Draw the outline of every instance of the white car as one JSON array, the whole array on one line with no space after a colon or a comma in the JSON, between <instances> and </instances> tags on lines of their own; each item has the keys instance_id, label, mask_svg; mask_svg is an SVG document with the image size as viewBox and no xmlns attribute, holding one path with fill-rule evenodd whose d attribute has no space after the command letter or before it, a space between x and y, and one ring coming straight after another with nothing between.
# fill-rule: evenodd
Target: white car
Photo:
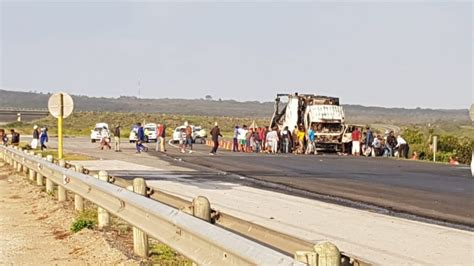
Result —
<instances>
[{"instance_id":1,"label":"white car","mask_svg":"<svg viewBox=\"0 0 474 266\"><path fill-rule=\"evenodd\" d=\"M108 135L109 135L109 127L107 123L98 123L94 126L96 127L91 131L90 139L91 137L91 142L94 143L101 140L101 132L104 130L106 130Z\"/></svg>"},{"instance_id":2,"label":"white car","mask_svg":"<svg viewBox=\"0 0 474 266\"><path fill-rule=\"evenodd\" d=\"M149 123L144 126L145 140L146 142L150 142L154 141L155 142L157 141L157 137L158 125L154 123Z\"/></svg>"},{"instance_id":3,"label":"white car","mask_svg":"<svg viewBox=\"0 0 474 266\"><path fill-rule=\"evenodd\" d=\"M193 139L193 143L205 144L205 139L207 136L207 134L205 130L200 126L195 126L191 125L191 127L193 131L193 136L192 134ZM172 141L175 143L179 142L180 137L180 133L181 129L186 128L183 124L183 126L176 127L174 131L173 130Z\"/></svg>"},{"instance_id":4,"label":"white car","mask_svg":"<svg viewBox=\"0 0 474 266\"><path fill-rule=\"evenodd\" d=\"M137 140L138 131L138 127L134 126L131 131L129 137L129 142L131 143L135 143Z\"/></svg>"}]
</instances>

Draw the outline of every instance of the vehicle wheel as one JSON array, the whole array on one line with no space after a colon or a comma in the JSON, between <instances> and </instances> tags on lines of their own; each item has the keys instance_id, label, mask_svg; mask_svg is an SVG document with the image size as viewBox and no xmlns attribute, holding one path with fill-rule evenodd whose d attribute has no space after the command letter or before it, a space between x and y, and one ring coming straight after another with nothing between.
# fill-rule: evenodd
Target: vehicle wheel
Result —
<instances>
[{"instance_id":1,"label":"vehicle wheel","mask_svg":"<svg viewBox=\"0 0 474 266\"><path fill-rule=\"evenodd\" d=\"M97 141L95 139L91 139L91 143L95 143Z\"/></svg>"}]
</instances>

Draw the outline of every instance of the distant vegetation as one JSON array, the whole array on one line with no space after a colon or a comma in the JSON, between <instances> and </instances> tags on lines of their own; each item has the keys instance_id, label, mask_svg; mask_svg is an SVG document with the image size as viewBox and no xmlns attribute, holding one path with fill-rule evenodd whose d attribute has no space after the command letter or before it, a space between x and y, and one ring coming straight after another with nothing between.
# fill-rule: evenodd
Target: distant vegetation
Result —
<instances>
[{"instance_id":1,"label":"distant vegetation","mask_svg":"<svg viewBox=\"0 0 474 266\"><path fill-rule=\"evenodd\" d=\"M100 98L84 96L73 96L76 111L84 111L132 113L149 113L206 116L263 118L270 119L274 109L274 102L265 102L261 103L257 101L245 102L240 102L232 100L210 100L213 98L201 99L139 99L132 97L121 96L117 98ZM438 123L442 121L448 121L452 123L462 123L471 125L467 106L457 110L416 109L370 107L356 105L344 105L347 122L354 123L405 124ZM50 94L46 94L31 92L20 92L0 90L0 106L5 107L30 108L47 108L47 104ZM268 95L269 100L273 100L274 95ZM340 102L344 103L343 97Z\"/></svg>"}]
</instances>

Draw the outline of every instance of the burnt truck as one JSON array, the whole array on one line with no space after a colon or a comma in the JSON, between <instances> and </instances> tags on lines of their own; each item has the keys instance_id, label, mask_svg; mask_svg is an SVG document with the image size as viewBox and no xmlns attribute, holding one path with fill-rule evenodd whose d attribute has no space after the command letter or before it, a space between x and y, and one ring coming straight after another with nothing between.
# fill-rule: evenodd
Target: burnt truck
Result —
<instances>
[{"instance_id":1,"label":"burnt truck","mask_svg":"<svg viewBox=\"0 0 474 266\"><path fill-rule=\"evenodd\" d=\"M295 126L302 125L308 133L310 126L315 131L316 141L316 150L340 151L343 143L343 136L345 135L347 128L344 121L345 117L343 107L339 105L339 98L333 97L323 96L308 94L296 94L277 94L275 101L275 109L271 121L270 127L282 130L287 126L290 131L294 131ZM287 98L283 102L281 98Z\"/></svg>"}]
</instances>

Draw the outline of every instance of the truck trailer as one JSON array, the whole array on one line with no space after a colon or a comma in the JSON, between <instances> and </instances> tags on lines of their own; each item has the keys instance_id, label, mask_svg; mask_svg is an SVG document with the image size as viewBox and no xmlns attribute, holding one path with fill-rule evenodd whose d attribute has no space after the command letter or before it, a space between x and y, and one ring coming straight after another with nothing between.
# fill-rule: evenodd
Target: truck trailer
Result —
<instances>
[{"instance_id":1,"label":"truck trailer","mask_svg":"<svg viewBox=\"0 0 474 266\"><path fill-rule=\"evenodd\" d=\"M317 150L340 151L342 146L342 139L347 129L344 121L345 117L343 107L339 105L339 98L309 94L277 94L275 101L275 109L271 121L270 127L282 130L286 127L291 131L296 127L302 126L307 133L310 127L314 129L316 138L315 142ZM282 102L280 98L287 97L287 101Z\"/></svg>"}]
</instances>

